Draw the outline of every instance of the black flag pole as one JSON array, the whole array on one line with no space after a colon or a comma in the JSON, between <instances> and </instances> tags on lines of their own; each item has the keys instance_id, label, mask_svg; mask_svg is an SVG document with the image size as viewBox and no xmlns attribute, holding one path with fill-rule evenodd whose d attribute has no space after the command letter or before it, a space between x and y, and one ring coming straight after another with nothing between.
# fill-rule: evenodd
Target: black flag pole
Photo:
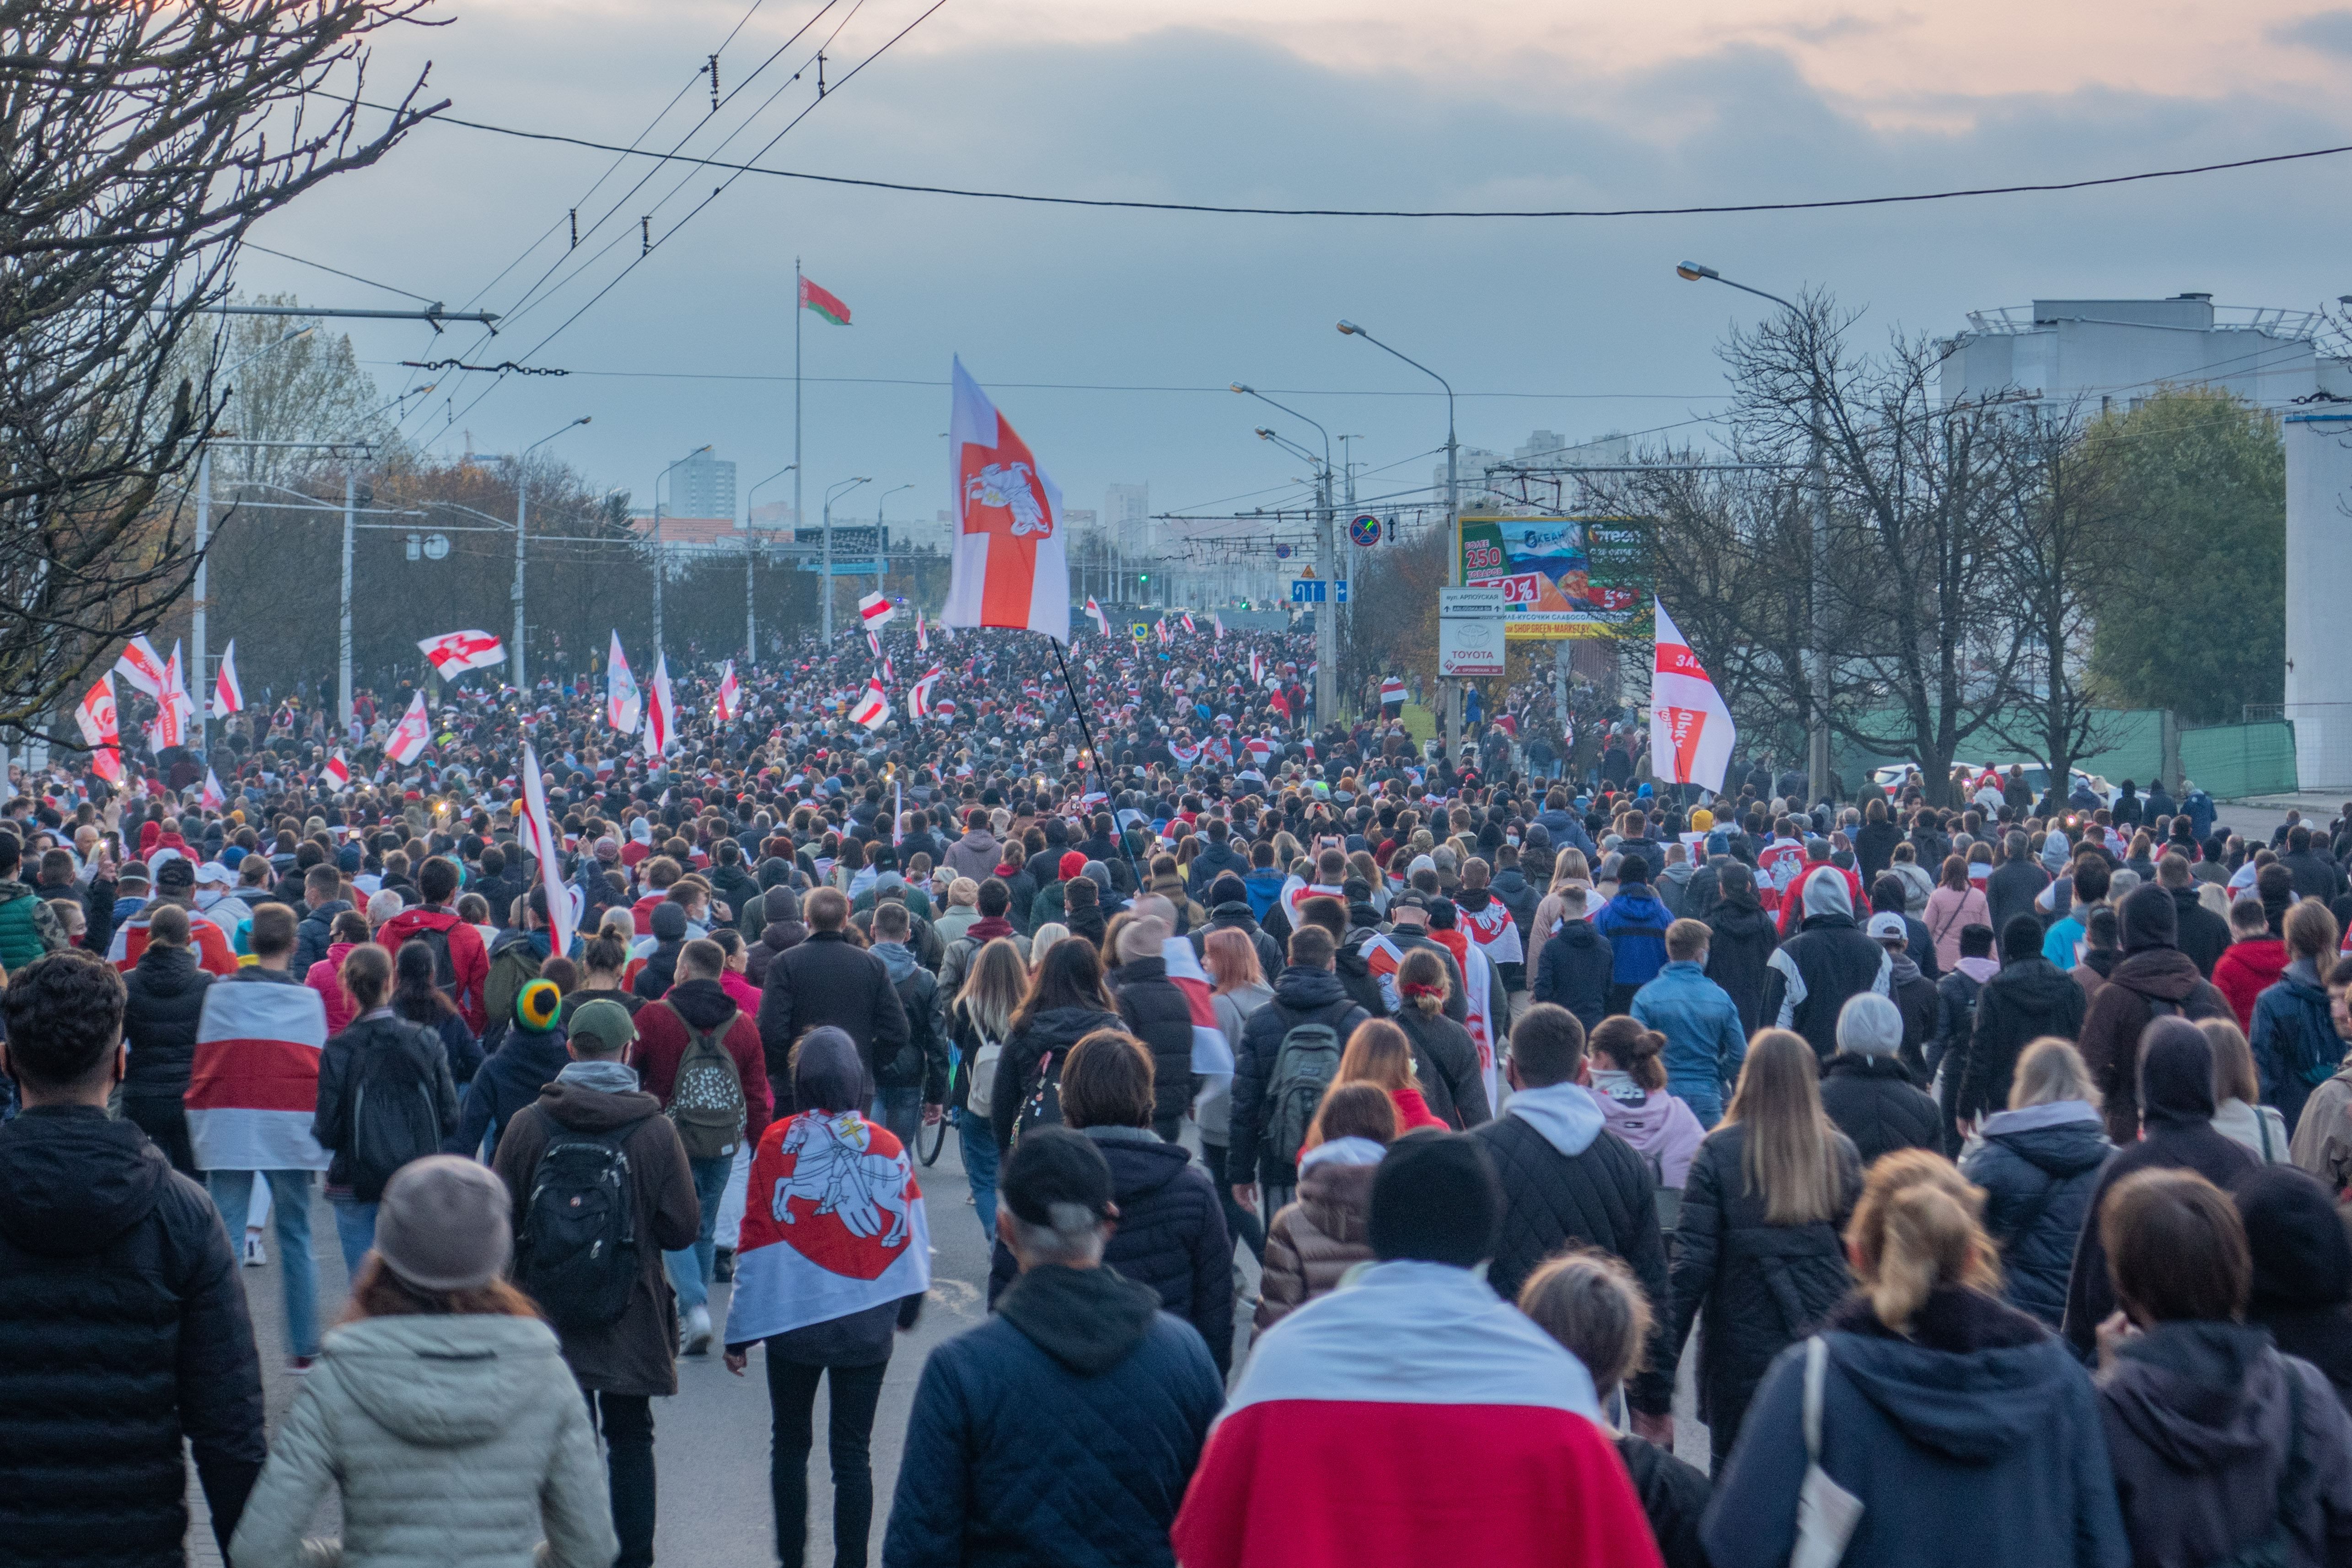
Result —
<instances>
[{"instance_id":1,"label":"black flag pole","mask_svg":"<svg viewBox=\"0 0 2352 1568\"><path fill-rule=\"evenodd\" d=\"M1084 701L1076 691L1065 658L1063 639L1047 635L1053 646L1060 671L1080 725L1089 770L1105 784L1104 795L1112 817L1115 838L1129 862L1136 883L1137 897L1149 890L1126 836L1126 829L1118 821L1117 809L1110 787L1111 780L1103 773L1101 752L1096 744L1087 715Z\"/></svg>"}]
</instances>

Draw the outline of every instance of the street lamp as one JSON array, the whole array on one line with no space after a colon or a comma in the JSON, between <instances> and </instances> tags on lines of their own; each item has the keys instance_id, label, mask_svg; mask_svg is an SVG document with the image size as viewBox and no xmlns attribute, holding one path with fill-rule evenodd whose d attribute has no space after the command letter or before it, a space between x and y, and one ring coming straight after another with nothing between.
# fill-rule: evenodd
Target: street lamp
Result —
<instances>
[{"instance_id":1,"label":"street lamp","mask_svg":"<svg viewBox=\"0 0 2352 1568\"><path fill-rule=\"evenodd\" d=\"M1359 325L1342 319L1336 325L1340 334L1358 337L1438 381L1445 392L1448 405L1447 471L1448 555L1448 584L1459 587L1461 553L1459 531L1458 447L1455 426L1454 394L1450 383L1433 370L1375 338ZM1458 759L1460 738L1459 702L1449 689L1445 710L1445 752L1449 767Z\"/></svg>"},{"instance_id":2,"label":"street lamp","mask_svg":"<svg viewBox=\"0 0 2352 1568\"><path fill-rule=\"evenodd\" d=\"M916 487L910 482L885 490L877 499L876 545L876 563L877 570L877 592L886 592L887 566L887 553L884 548L884 505L888 496Z\"/></svg>"},{"instance_id":3,"label":"street lamp","mask_svg":"<svg viewBox=\"0 0 2352 1568\"><path fill-rule=\"evenodd\" d=\"M652 533L654 644L657 663L663 652L663 580L665 574L662 543L662 505L660 496L660 484L677 467L712 449L712 444L705 444L670 465L656 479Z\"/></svg>"},{"instance_id":4,"label":"street lamp","mask_svg":"<svg viewBox=\"0 0 2352 1568\"><path fill-rule=\"evenodd\" d=\"M195 702L198 751L208 757L208 731L212 694L206 687L207 665L207 564L211 486L211 451L209 439L200 455L194 542L197 560L193 584L191 637L198 699ZM265 355L313 333L316 324L299 327L238 362L223 374L226 380Z\"/></svg>"},{"instance_id":5,"label":"street lamp","mask_svg":"<svg viewBox=\"0 0 2352 1568\"><path fill-rule=\"evenodd\" d=\"M1252 397L1313 426L1322 438L1323 455L1318 465L1313 455L1282 441L1315 465L1319 493L1319 525L1317 531L1317 568L1326 585L1327 603L1317 611L1317 677L1314 698L1318 722L1329 722L1336 715L1338 682L1338 641L1337 571L1333 479L1328 432L1318 422L1244 384L1230 384L1233 393ZM1263 427L1257 433L1262 439L1282 440Z\"/></svg>"},{"instance_id":6,"label":"street lamp","mask_svg":"<svg viewBox=\"0 0 2352 1568\"><path fill-rule=\"evenodd\" d=\"M798 462L789 465L752 485L745 493L746 617L746 655L748 667L756 668L756 618L754 576L755 552L751 513L752 498L758 489L787 474L798 472Z\"/></svg>"},{"instance_id":7,"label":"street lamp","mask_svg":"<svg viewBox=\"0 0 2352 1568\"><path fill-rule=\"evenodd\" d=\"M832 630L833 612L832 533L830 520L830 507L835 497L865 483L871 482L870 477L860 477L838 482L828 489L824 498L822 514L821 604L822 607L821 634L824 645L829 647Z\"/></svg>"},{"instance_id":8,"label":"street lamp","mask_svg":"<svg viewBox=\"0 0 2352 1568\"><path fill-rule=\"evenodd\" d=\"M524 599L525 544L527 530L527 460L531 451L574 428L590 424L593 416L583 416L524 448L517 460L517 508L514 578L511 592L513 621L512 672L515 689L527 694L529 689L524 647L526 637Z\"/></svg>"},{"instance_id":9,"label":"street lamp","mask_svg":"<svg viewBox=\"0 0 2352 1568\"><path fill-rule=\"evenodd\" d=\"M1808 789L1811 804L1828 797L1831 768L1828 716L1831 692L1824 575L1828 567L1828 510L1822 393L1817 381L1811 393L1809 429L1815 503L1812 533L1811 593L1811 639L1812 643L1811 722L1809 730ZM1727 278L1709 267L1685 259L1675 268L1678 276L1687 281L1712 280L1779 304L1800 322L1805 314L1797 304L1776 294Z\"/></svg>"}]
</instances>

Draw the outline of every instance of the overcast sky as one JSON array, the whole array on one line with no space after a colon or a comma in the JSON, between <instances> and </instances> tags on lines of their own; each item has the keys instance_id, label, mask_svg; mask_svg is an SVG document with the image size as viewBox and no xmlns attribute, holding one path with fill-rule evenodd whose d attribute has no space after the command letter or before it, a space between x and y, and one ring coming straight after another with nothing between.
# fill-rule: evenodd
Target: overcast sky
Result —
<instances>
[{"instance_id":1,"label":"overcast sky","mask_svg":"<svg viewBox=\"0 0 2352 1568\"><path fill-rule=\"evenodd\" d=\"M447 302L514 313L499 338L359 323L352 335L388 396L417 377L394 362L457 353L571 370L564 379L446 375L406 427L438 450L512 450L586 413L595 421L557 448L644 502L665 462L709 441L746 487L792 460L793 258L854 309L852 328L805 319L807 506L834 480L873 475L847 506L919 518L946 505L947 368L958 352L1063 488L1067 507L1098 507L1109 482L1148 482L1153 510L1229 510L1292 497L1302 466L1251 435L1264 422L1312 442L1307 427L1219 389L1241 379L1360 441L1367 496L1424 484L1445 423L1434 384L1332 326L1350 317L1454 381L1464 444L1509 450L1539 426L1581 439L1616 429L1703 441L1725 390L1715 348L1727 324L1770 307L1671 270L1686 255L1777 293L1819 284L1867 312L1865 333L1956 331L1969 310L2054 296L2141 297L2207 289L2221 302L2313 308L2352 289L2352 156L2095 191L1822 213L1545 221L1314 219L1091 211L842 188L747 174L688 219L725 174L547 144L428 125L373 170L334 183L262 226L260 243ZM2284 4L1859 5L1829 16L1788 0L1652 6L1514 0L951 0L758 158L771 166L866 178L1099 197L1293 207L1618 206L1812 199L2095 176L2352 142L2352 14ZM745 160L814 101L814 68L789 83L824 34L830 85L917 16L929 0L837 0L776 64L752 74L824 0L443 0L450 26L388 37L369 79L377 99L426 61L454 115L604 142L648 144ZM239 283L344 305L399 305L398 299L267 255L248 254ZM720 56L721 114L696 70L740 22ZM632 269L645 214L661 247ZM541 347L541 340L614 278L611 290ZM591 232L568 258L566 211Z\"/></svg>"}]
</instances>

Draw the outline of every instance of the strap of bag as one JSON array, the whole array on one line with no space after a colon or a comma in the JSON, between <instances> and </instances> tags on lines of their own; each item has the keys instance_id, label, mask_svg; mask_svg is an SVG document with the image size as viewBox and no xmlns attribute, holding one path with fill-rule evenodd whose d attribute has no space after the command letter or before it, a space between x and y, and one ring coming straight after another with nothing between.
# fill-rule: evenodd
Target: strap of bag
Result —
<instances>
[{"instance_id":1,"label":"strap of bag","mask_svg":"<svg viewBox=\"0 0 2352 1568\"><path fill-rule=\"evenodd\" d=\"M1824 1336L1816 1334L1807 1341L1802 1406L1802 1428L1809 1464L1818 1466L1820 1459L1822 1418L1828 1353Z\"/></svg>"}]
</instances>

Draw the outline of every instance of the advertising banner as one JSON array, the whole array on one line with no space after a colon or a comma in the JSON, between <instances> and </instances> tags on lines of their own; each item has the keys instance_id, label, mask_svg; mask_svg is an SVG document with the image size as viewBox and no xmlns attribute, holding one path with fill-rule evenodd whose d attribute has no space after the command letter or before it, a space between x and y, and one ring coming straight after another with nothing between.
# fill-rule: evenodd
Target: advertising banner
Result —
<instances>
[{"instance_id":1,"label":"advertising banner","mask_svg":"<svg viewBox=\"0 0 2352 1568\"><path fill-rule=\"evenodd\" d=\"M1646 565L1651 525L1647 519L1549 516L1464 516L1458 538L1462 583L1502 589L1508 640L1610 637L1642 620L1648 587Z\"/></svg>"}]
</instances>

